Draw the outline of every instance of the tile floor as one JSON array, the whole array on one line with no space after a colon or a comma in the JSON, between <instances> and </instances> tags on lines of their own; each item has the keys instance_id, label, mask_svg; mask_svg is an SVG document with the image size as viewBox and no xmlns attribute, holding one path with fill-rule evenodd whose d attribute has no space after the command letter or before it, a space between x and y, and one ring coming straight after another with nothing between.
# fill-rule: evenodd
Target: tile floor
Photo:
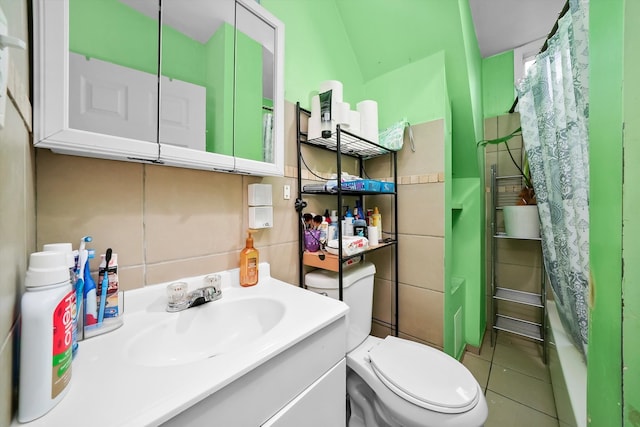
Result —
<instances>
[{"instance_id":1,"label":"tile floor","mask_svg":"<svg viewBox=\"0 0 640 427\"><path fill-rule=\"evenodd\" d=\"M534 342L506 333L498 333L495 346L491 347L489 333L485 338L479 355L467 351L462 362L473 374L485 392L489 413L484 427L559 427L548 368L542 361L542 346Z\"/></svg>"}]
</instances>

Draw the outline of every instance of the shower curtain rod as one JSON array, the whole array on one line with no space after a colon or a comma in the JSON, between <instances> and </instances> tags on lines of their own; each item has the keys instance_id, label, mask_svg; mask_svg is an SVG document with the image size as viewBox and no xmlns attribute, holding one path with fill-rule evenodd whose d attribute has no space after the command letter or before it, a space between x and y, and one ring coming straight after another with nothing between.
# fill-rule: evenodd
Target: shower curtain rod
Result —
<instances>
[{"instance_id":1,"label":"shower curtain rod","mask_svg":"<svg viewBox=\"0 0 640 427\"><path fill-rule=\"evenodd\" d=\"M538 54L542 53L547 50L548 46L548 42L553 35L557 32L558 28L558 21L568 12L570 7L569 0L567 0L562 10L559 15L559 16L551 30ZM517 95L508 113L514 113L516 107L518 103L518 98Z\"/></svg>"}]
</instances>

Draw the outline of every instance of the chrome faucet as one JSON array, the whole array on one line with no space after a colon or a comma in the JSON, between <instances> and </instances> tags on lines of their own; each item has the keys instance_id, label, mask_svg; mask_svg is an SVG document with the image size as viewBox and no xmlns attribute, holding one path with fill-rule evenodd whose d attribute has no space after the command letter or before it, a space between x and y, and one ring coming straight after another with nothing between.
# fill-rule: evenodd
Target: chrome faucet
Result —
<instances>
[{"instance_id":1,"label":"chrome faucet","mask_svg":"<svg viewBox=\"0 0 640 427\"><path fill-rule=\"evenodd\" d=\"M176 312L217 300L222 298L222 291L218 280L207 280L207 285L190 292L186 292L188 285L183 282L178 282L170 284L167 288L168 302L166 310L169 312ZM214 284L209 284L213 282Z\"/></svg>"}]
</instances>

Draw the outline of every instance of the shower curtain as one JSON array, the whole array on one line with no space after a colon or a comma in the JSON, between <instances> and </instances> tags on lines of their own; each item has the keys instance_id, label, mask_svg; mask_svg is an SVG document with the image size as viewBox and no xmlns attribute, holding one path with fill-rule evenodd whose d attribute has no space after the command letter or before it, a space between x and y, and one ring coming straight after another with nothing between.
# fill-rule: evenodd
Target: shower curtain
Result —
<instances>
[{"instance_id":1,"label":"shower curtain","mask_svg":"<svg viewBox=\"0 0 640 427\"><path fill-rule=\"evenodd\" d=\"M563 325L586 359L588 326L589 230L589 202L588 121L589 110L588 93L588 0L570 0L568 12L559 20L557 33L548 41L548 49L537 56L526 77L517 84L523 138L537 200L540 219L544 262Z\"/></svg>"}]
</instances>

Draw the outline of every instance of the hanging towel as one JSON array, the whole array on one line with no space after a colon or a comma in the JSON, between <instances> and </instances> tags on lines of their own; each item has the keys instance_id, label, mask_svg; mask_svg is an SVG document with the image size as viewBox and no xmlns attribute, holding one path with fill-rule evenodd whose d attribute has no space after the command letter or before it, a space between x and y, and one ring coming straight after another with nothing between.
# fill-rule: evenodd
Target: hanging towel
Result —
<instances>
[{"instance_id":1,"label":"hanging towel","mask_svg":"<svg viewBox=\"0 0 640 427\"><path fill-rule=\"evenodd\" d=\"M405 118L392 125L379 133L379 145L393 151L397 151L402 150L404 138L404 131L407 126L409 129L409 137L411 145L411 150L415 153L415 148L412 130L409 122Z\"/></svg>"}]
</instances>

